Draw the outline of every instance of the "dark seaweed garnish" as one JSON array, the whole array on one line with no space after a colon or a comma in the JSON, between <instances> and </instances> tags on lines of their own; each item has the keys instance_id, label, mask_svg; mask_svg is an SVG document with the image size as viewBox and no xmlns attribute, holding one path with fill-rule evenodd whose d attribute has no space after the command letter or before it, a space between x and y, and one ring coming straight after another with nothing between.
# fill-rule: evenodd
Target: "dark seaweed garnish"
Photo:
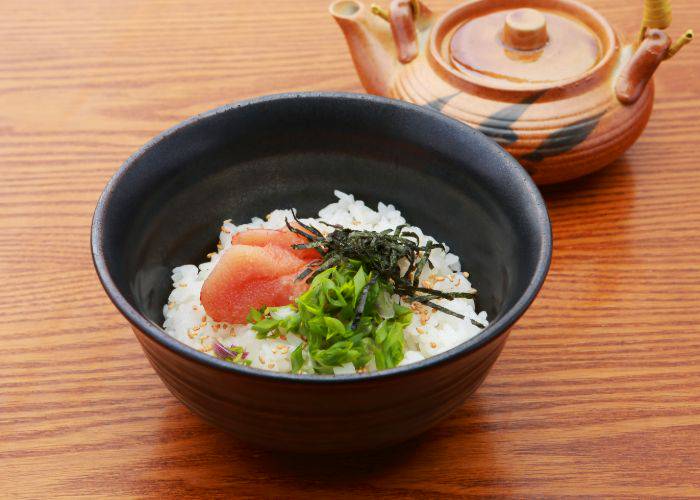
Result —
<instances>
[{"instance_id":1,"label":"dark seaweed garnish","mask_svg":"<svg viewBox=\"0 0 700 500\"><path fill-rule=\"evenodd\" d=\"M335 229L326 236L316 228L301 222L293 210L293 217L297 227L284 219L289 230L305 239L308 243L292 245L296 249L316 249L322 258L313 263L298 276L297 280L306 279L308 283L317 275L325 270L335 266L341 266L351 260L361 262L366 271L372 273L392 286L394 293L411 302L420 303L464 320L463 315L433 302L437 299L474 298L476 293L466 292L447 292L419 286L419 278L425 266L433 267L429 259L430 252L437 248L445 249L443 245L431 241L421 247L418 236L414 233L405 231L406 225L399 226L394 231L388 230L380 232L348 229L341 226L328 224ZM399 263L402 259L406 259L409 267L402 273ZM359 310L357 316L363 313Z\"/></svg>"}]
</instances>

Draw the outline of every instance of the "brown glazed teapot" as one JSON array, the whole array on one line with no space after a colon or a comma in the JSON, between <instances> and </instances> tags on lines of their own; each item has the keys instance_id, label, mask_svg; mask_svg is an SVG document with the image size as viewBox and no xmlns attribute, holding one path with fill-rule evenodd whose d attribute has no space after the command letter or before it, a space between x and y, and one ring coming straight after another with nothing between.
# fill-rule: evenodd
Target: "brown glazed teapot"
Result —
<instances>
[{"instance_id":1,"label":"brown glazed teapot","mask_svg":"<svg viewBox=\"0 0 700 500\"><path fill-rule=\"evenodd\" d=\"M429 106L479 129L504 147L524 165L539 184L558 183L590 173L612 162L634 143L645 127L652 109L654 92L652 77L657 67L693 38L690 29L674 43L663 30L671 23L669 0L646 0L641 32L626 42L598 12L575 0L470 0L437 17L419 0L393 0L388 10L373 4L369 10L357 0L339 0L330 5L330 11L344 33L362 83L368 92Z\"/></svg>"}]
</instances>

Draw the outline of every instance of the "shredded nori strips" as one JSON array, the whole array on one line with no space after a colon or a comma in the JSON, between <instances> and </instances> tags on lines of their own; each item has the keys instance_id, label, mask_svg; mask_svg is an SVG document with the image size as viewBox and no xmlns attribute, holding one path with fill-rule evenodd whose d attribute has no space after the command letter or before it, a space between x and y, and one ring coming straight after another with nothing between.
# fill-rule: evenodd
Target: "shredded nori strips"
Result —
<instances>
[{"instance_id":1,"label":"shredded nori strips","mask_svg":"<svg viewBox=\"0 0 700 500\"><path fill-rule=\"evenodd\" d=\"M350 260L360 261L366 271L392 285L394 292L406 300L423 304L461 319L465 319L462 315L435 303L435 299L474 298L475 294L470 292L447 292L419 286L419 278L425 266L433 267L429 259L430 252L437 248L445 249L443 245L431 241L421 247L417 234L405 231L406 225L399 226L394 230L386 230L381 232L349 229L342 226L327 224L335 229L326 236L316 228L301 222L293 210L294 220L298 227L285 220L288 230L304 238L308 243L292 245L296 249L316 249L321 257L304 270L296 279L306 279L308 283L318 274L329 268L341 265ZM402 274L399 262L405 258L409 265ZM359 300L363 307L356 312L356 319L361 316L365 301Z\"/></svg>"}]
</instances>

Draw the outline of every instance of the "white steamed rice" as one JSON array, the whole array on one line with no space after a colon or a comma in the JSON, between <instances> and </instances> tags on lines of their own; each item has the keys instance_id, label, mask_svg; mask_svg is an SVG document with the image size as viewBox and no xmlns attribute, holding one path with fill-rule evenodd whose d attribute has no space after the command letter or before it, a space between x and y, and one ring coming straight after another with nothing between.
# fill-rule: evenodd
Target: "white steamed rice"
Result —
<instances>
[{"instance_id":1,"label":"white steamed rice","mask_svg":"<svg viewBox=\"0 0 700 500\"><path fill-rule=\"evenodd\" d=\"M240 346L247 352L252 367L278 372L291 372L290 354L303 341L291 332L285 336L286 340L280 338L259 340L250 325L218 323L208 316L200 301L200 292L204 282L223 254L231 245L231 238L234 233L254 228L277 229L285 227L285 218L291 218L291 210L275 210L265 219L255 218L249 223L236 226L229 219L223 223L216 251L207 256L210 260L199 265L185 265L174 268L172 273L173 289L163 310L165 331L179 341L197 350L214 355L213 344L217 338L224 346ZM476 313L473 299L456 299L449 301L443 299L435 302L463 315L462 319L422 306L414 312L412 322L405 330L406 351L401 365L417 362L448 350L476 336L483 329L473 324L471 320L487 326L486 312ZM322 229L327 228L323 222L358 229L378 231L393 229L406 222L395 206L379 203L376 211L366 206L364 202L339 191L335 191L338 201L320 210L317 218L301 219ZM426 265L420 280L433 288L445 291L468 291L472 288L466 272L461 272L459 258L449 252L449 247L447 252L437 249L432 250L430 257L433 269ZM407 229L419 235L421 245L435 239L426 235L416 226ZM334 369L336 374L356 373L354 366L349 364ZM370 362L362 371L375 371L374 361ZM311 371L307 352L305 370ZM276 315L286 314L283 308Z\"/></svg>"}]
</instances>

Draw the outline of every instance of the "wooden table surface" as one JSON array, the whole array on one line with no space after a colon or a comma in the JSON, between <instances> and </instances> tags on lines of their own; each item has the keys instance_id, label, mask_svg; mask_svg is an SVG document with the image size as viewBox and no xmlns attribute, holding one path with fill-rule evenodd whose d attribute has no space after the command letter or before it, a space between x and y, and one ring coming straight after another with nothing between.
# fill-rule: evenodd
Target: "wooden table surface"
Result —
<instances>
[{"instance_id":1,"label":"wooden table surface","mask_svg":"<svg viewBox=\"0 0 700 500\"><path fill-rule=\"evenodd\" d=\"M89 246L90 217L103 186L125 158L153 135L191 115L244 97L291 90L361 90L340 32L327 14L326 1L190 0L2 0L0 12L0 274L7 281L0 294L0 497L214 495L377 496L542 495L700 495L700 43L690 46L659 70L656 106L647 130L627 155L602 172L570 185L545 189L555 240L552 268L541 295L515 329L500 359L481 389L449 419L420 438L391 450L361 455L324 458L281 456L253 449L202 422L171 396L148 364L127 325L104 294L92 268ZM588 0L623 30L636 30L643 1ZM698 0L674 0L674 36L688 27L700 28ZM435 11L454 4L434 0Z\"/></svg>"}]
</instances>

